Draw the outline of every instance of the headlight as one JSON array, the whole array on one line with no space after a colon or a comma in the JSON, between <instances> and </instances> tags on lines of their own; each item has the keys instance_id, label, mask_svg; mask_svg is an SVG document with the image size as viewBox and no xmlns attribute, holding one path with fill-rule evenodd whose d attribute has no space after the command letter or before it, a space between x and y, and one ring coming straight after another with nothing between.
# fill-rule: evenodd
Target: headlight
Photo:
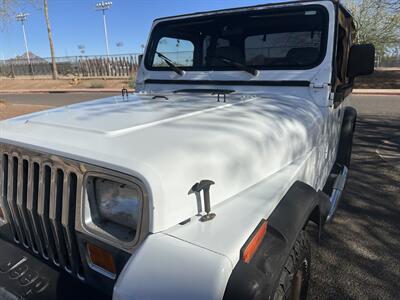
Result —
<instances>
[{"instance_id":1,"label":"headlight","mask_svg":"<svg viewBox=\"0 0 400 300\"><path fill-rule=\"evenodd\" d=\"M104 179L97 178L94 182L95 190L95 197L101 218L104 220L134 229L137 228L140 204L142 200L140 191L137 187L119 183Z\"/></svg>"},{"instance_id":2,"label":"headlight","mask_svg":"<svg viewBox=\"0 0 400 300\"><path fill-rule=\"evenodd\" d=\"M91 222L98 228L121 241L126 242L132 242L135 238L140 226L141 211L143 200L143 196L142 191L139 186L131 182L127 182L122 180L120 182L112 178L90 177L87 183L87 187L89 199L90 211L90 216Z\"/></svg>"}]
</instances>

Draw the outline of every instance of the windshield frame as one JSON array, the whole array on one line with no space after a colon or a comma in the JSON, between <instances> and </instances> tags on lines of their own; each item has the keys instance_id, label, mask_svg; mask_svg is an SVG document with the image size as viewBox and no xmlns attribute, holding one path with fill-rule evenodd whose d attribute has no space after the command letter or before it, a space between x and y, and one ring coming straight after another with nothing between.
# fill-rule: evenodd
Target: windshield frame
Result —
<instances>
[{"instance_id":1,"label":"windshield frame","mask_svg":"<svg viewBox=\"0 0 400 300\"><path fill-rule=\"evenodd\" d=\"M292 13L311 10L316 10L323 15L320 55L317 61L313 64L302 66L281 66L277 65L275 66L267 65L261 66L248 64L247 66L263 71L266 70L310 70L320 65L325 60L327 53L329 30L330 15L328 10L325 6L318 4L309 4L305 5L298 5L287 7L270 7L260 10L248 10L244 11L220 13L216 15L203 15L186 18L161 21L154 26L150 36L144 59L144 68L150 71L171 71L170 67L160 66L152 66L153 61L157 48L159 40L166 36L162 35L159 36L159 28L172 24L195 22L204 22L212 20L215 17L220 17L236 15L250 15L254 16L266 14L283 13ZM191 72L200 71L239 71L235 66L225 66L179 66L180 69Z\"/></svg>"}]
</instances>

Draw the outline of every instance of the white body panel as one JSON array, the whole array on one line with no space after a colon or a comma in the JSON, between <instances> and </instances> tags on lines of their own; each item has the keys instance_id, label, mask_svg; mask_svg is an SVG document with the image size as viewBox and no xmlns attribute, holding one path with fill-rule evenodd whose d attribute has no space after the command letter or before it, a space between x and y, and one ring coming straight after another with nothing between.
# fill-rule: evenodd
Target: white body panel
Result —
<instances>
[{"instance_id":1,"label":"white body panel","mask_svg":"<svg viewBox=\"0 0 400 300\"><path fill-rule=\"evenodd\" d=\"M115 288L113 299L118 300L128 299L133 300L152 300L156 299L173 300L184 300L188 299L199 300L209 299L214 300L222 299L229 277L232 271L232 266L227 258L221 255L214 253L181 240L162 234L154 234L148 238L132 256L128 264L135 267L125 268Z\"/></svg>"},{"instance_id":2,"label":"white body panel","mask_svg":"<svg viewBox=\"0 0 400 300\"><path fill-rule=\"evenodd\" d=\"M169 95L169 100L152 100L150 96L133 97L127 101L115 98L80 104L14 119L1 123L0 138L21 144L29 144L29 147L118 170L136 176L144 181L147 186L151 201L150 232L160 232L198 213L194 196L189 196L188 192L194 183L204 179L209 179L216 182L212 192L212 206L216 205L228 199L265 179L314 149L322 135L323 116L320 109L312 102L302 98L273 95L254 96L242 95L229 95L227 103L216 102L216 96L183 96ZM321 188L324 181L312 183L317 188ZM285 147L290 143L292 147Z\"/></svg>"},{"instance_id":3,"label":"white body panel","mask_svg":"<svg viewBox=\"0 0 400 300\"><path fill-rule=\"evenodd\" d=\"M185 299L186 295L177 286L169 285L155 290L141 280L137 286L130 283L138 275L141 279L145 273L152 278L164 278L165 274L148 266L155 258L170 261L153 253L171 252L179 254L177 260L187 251L186 255L199 259L199 255L193 248L200 249L202 254L214 256L218 263L206 258L212 265L202 264L204 270L196 275L213 279L208 283L204 281L204 291L208 292L206 299L220 299L231 271L239 259L239 250L262 218L267 218L293 183L298 180L308 183L317 190L322 189L330 169L325 158L324 126L327 110L319 107L305 98L268 94L253 96L240 94L228 96L227 103L218 103L215 96L186 96L167 95L169 100L153 100L148 96L133 96L127 101L117 97L77 105L22 117L0 123L0 140L102 166L129 174L139 178L147 185L152 208L150 212L151 232L163 231L168 235L191 245L178 252L176 243L161 244L158 239L153 242L145 243L130 261L121 275L115 289L115 299L133 299L129 295L151 295L150 299L166 299L160 295L171 293L171 299ZM193 183L203 179L211 179L217 183L212 188L212 210L218 215L212 222L202 223L198 221L195 197L187 194ZM168 270L170 276L192 278L181 271L191 269L178 264L172 264ZM192 295L201 299L206 295L191 287ZM193 219L185 225L177 224L189 217ZM223 269L225 276L215 279Z\"/></svg>"}]
</instances>

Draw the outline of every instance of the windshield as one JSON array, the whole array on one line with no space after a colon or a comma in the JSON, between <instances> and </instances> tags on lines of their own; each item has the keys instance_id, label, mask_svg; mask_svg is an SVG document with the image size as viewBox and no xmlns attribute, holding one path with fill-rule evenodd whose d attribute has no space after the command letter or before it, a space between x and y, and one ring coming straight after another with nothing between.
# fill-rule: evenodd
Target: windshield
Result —
<instances>
[{"instance_id":1,"label":"windshield","mask_svg":"<svg viewBox=\"0 0 400 300\"><path fill-rule=\"evenodd\" d=\"M321 63L325 55L326 49L328 14L323 6L309 6L263 10L255 10L239 13L222 14L204 17L198 17L181 20L160 22L153 31L145 60L146 68L153 70L171 70L166 60L155 53L160 53L176 66L184 70L238 70L238 66L247 66L257 69L306 69L314 67Z\"/></svg>"}]
</instances>

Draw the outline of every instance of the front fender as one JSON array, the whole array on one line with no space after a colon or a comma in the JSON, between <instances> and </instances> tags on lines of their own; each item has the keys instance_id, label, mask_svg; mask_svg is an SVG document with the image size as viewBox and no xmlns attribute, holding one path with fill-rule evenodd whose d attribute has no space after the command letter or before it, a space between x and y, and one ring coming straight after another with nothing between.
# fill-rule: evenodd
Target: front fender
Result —
<instances>
[{"instance_id":1,"label":"front fender","mask_svg":"<svg viewBox=\"0 0 400 300\"><path fill-rule=\"evenodd\" d=\"M329 210L329 200L327 196L322 193L318 193L310 186L297 180L293 185L268 219L268 229L266 235L250 263L246 263L242 260L239 261L233 271L228 283L226 291L223 299L228 300L242 299L243 300L257 300L268 299L272 297L288 255L293 247L299 233L305 227L309 220L316 222L319 226L319 231L321 231Z\"/></svg>"},{"instance_id":2,"label":"front fender","mask_svg":"<svg viewBox=\"0 0 400 300\"><path fill-rule=\"evenodd\" d=\"M159 299L168 300L183 300L190 299L194 300L213 299L222 300L229 277L232 272L232 265L227 257L199 247L189 243L165 234L160 233L149 236L136 252L131 257L118 279L114 289L113 300L139 300L147 299L155 300Z\"/></svg>"}]
</instances>

